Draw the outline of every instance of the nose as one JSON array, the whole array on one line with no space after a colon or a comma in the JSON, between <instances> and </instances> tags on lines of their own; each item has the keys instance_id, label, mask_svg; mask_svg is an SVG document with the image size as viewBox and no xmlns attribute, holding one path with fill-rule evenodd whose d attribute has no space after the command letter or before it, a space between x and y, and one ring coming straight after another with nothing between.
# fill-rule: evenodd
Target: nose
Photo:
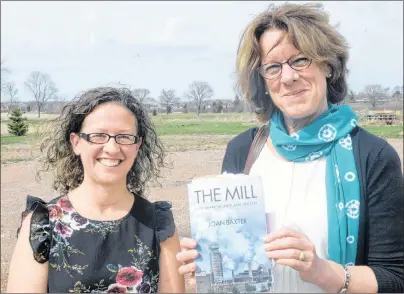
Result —
<instances>
[{"instance_id":1,"label":"nose","mask_svg":"<svg viewBox=\"0 0 404 294\"><path fill-rule=\"evenodd\" d=\"M110 140L106 143L104 145L104 151L108 152L109 153L119 153L120 151L120 147L118 143L116 143L115 138L110 138Z\"/></svg>"},{"instance_id":2,"label":"nose","mask_svg":"<svg viewBox=\"0 0 404 294\"><path fill-rule=\"evenodd\" d=\"M297 72L288 65L290 64L284 64L282 69L281 78L281 82L286 85L289 85L299 78L299 76Z\"/></svg>"}]
</instances>

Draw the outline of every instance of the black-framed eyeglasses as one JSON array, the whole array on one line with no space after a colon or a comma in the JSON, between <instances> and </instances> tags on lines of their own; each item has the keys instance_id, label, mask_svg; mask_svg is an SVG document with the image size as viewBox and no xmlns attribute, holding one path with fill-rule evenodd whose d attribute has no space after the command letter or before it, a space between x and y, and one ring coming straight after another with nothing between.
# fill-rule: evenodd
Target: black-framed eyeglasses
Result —
<instances>
[{"instance_id":1,"label":"black-framed eyeglasses","mask_svg":"<svg viewBox=\"0 0 404 294\"><path fill-rule=\"evenodd\" d=\"M284 64L288 64L291 68L297 71L301 71L307 68L311 65L312 61L312 59L306 57L298 56L292 56L285 62L281 63L277 62L273 62L262 65L258 68L260 75L264 78L268 80L272 80L277 78L281 75L283 67Z\"/></svg>"},{"instance_id":2,"label":"black-framed eyeglasses","mask_svg":"<svg viewBox=\"0 0 404 294\"><path fill-rule=\"evenodd\" d=\"M127 134L123 134L111 135L104 133L91 133L87 134L85 133L79 132L76 134L85 140L91 143L98 144L105 144L109 142L110 138L114 138L116 142L117 143L123 145L130 145L138 143L139 139L139 136Z\"/></svg>"}]
</instances>

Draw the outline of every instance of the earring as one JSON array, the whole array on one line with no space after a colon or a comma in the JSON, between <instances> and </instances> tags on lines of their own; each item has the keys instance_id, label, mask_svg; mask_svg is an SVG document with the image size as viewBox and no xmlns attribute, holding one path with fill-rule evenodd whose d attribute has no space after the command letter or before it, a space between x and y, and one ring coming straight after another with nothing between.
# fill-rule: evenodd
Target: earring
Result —
<instances>
[{"instance_id":1,"label":"earring","mask_svg":"<svg viewBox=\"0 0 404 294\"><path fill-rule=\"evenodd\" d=\"M330 72L327 76L327 78L331 78L332 74Z\"/></svg>"},{"instance_id":2,"label":"earring","mask_svg":"<svg viewBox=\"0 0 404 294\"><path fill-rule=\"evenodd\" d=\"M268 92L266 90L265 94L268 95Z\"/></svg>"}]
</instances>

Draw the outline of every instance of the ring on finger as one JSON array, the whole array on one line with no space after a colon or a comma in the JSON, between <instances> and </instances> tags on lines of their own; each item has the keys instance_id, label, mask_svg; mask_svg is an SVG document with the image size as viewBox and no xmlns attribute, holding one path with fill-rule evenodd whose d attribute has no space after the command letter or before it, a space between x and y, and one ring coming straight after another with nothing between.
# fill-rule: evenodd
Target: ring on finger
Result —
<instances>
[{"instance_id":1,"label":"ring on finger","mask_svg":"<svg viewBox=\"0 0 404 294\"><path fill-rule=\"evenodd\" d=\"M304 261L306 256L305 255L304 251L300 251L300 254L298 260L300 261Z\"/></svg>"}]
</instances>

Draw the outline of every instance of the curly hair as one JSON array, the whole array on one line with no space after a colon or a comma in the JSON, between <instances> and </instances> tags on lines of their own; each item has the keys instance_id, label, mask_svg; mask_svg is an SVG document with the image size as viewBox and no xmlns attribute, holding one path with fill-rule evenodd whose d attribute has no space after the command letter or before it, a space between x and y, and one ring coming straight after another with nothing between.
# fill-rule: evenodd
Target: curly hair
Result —
<instances>
[{"instance_id":1,"label":"curly hair","mask_svg":"<svg viewBox=\"0 0 404 294\"><path fill-rule=\"evenodd\" d=\"M53 186L55 190L66 193L80 185L84 178L84 172L82 163L80 157L74 154L70 141L70 134L73 132L79 132L86 117L96 107L104 103L113 102L119 103L132 112L137 121L137 131L139 136L142 137L142 144L135 161L127 175L127 186L129 190L135 192L139 195L144 197L148 182L153 181L159 184L161 169L166 166L165 159L166 154L162 144L156 133L154 126L142 104L134 97L129 89L125 88L99 87L87 91L78 95L62 109L60 116L46 124L44 129L47 134L40 146L40 150L42 153L41 161L42 165L37 174L40 179L42 173L52 170L54 174Z\"/></svg>"},{"instance_id":2,"label":"curly hair","mask_svg":"<svg viewBox=\"0 0 404 294\"><path fill-rule=\"evenodd\" d=\"M262 122L268 121L277 108L270 97L266 93L265 82L258 72L258 68L261 64L259 41L264 32L271 29L277 29L285 32L283 37L287 36L297 49L311 58L320 65L327 66L331 69L332 77L327 80L327 99L332 103L339 103L344 99L348 88L346 79L348 71L346 67L349 55L346 39L333 27L329 23L329 16L323 9L323 5L319 3L296 4L287 3L277 6L271 4L267 10L255 17L245 30L240 41L237 54L236 69L237 82L236 86L238 94L244 98L256 112L258 119Z\"/></svg>"}]
</instances>

